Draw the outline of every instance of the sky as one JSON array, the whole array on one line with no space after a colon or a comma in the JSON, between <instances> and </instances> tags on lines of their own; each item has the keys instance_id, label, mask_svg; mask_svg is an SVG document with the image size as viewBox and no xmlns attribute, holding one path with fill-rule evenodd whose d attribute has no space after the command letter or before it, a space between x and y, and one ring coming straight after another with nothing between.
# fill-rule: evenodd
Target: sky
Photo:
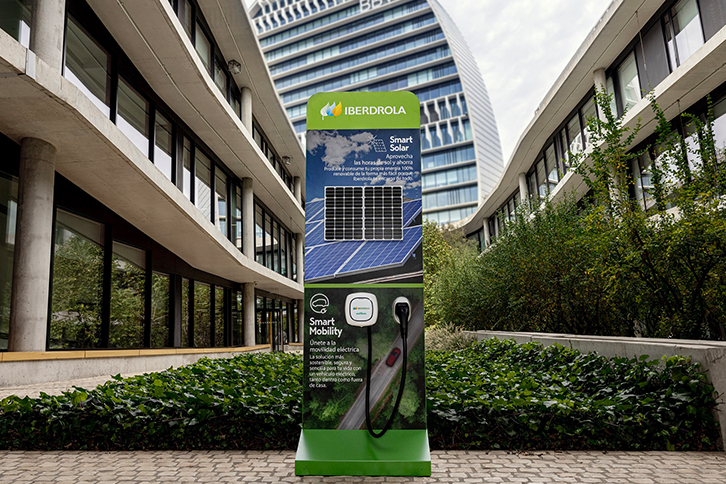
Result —
<instances>
[{"instance_id":1,"label":"sky","mask_svg":"<svg viewBox=\"0 0 726 484\"><path fill-rule=\"evenodd\" d=\"M521 134L532 119L539 104L588 34L613 0L439 0L458 26L475 57L486 84L497 122L505 165L508 160ZM255 0L244 0L249 6Z\"/></svg>"}]
</instances>

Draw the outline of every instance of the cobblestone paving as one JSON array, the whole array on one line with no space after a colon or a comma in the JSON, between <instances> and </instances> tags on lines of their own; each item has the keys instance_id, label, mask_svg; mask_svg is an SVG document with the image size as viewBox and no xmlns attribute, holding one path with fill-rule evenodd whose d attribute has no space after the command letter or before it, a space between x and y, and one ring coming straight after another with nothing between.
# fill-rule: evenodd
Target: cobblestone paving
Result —
<instances>
[{"instance_id":1,"label":"cobblestone paving","mask_svg":"<svg viewBox=\"0 0 726 484\"><path fill-rule=\"evenodd\" d=\"M433 475L429 478L395 477L295 477L294 472L294 451L259 452L255 451L129 452L16 452L0 451L0 484L37 482L51 484L118 483L131 484L171 482L178 483L224 483L228 482L295 483L315 484L322 483L392 483L411 482L434 483L565 483L685 484L726 484L726 453L614 452L542 452L515 454L500 451L484 452L432 451Z\"/></svg>"}]
</instances>

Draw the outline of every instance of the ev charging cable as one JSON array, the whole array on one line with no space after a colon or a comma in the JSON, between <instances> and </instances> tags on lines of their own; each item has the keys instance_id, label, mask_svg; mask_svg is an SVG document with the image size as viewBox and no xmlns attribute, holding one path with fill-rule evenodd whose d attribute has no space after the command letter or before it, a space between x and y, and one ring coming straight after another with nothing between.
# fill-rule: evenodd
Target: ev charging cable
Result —
<instances>
[{"instance_id":1,"label":"ev charging cable","mask_svg":"<svg viewBox=\"0 0 726 484\"><path fill-rule=\"evenodd\" d=\"M406 376L407 360L407 343L408 325L411 313L411 303L406 297L399 297L394 301L392 310L394 318L399 325L403 348L402 377L394 407L384 428L379 432L375 432L372 428L370 413L370 390L372 359L372 337L371 326L377 323L378 313L378 305L376 296L370 293L360 292L349 294L346 299L345 310L347 323L353 327L367 327L368 346L366 396L365 408L366 412L366 423L369 433L376 438L382 437L390 428L397 413L402 398Z\"/></svg>"},{"instance_id":2,"label":"ev charging cable","mask_svg":"<svg viewBox=\"0 0 726 484\"><path fill-rule=\"evenodd\" d=\"M370 435L376 438L382 437L391 427L394 419L397 414L402 397L406 378L407 358L407 343L408 323L410 318L411 308L410 303L406 297L399 297L394 301L393 308L393 313L395 320L399 323L403 349L403 356L401 377L401 381L394 407L384 428L379 432L375 432L372 427L370 413L370 392L372 352L372 336L370 326L368 328L368 356L367 373L366 396L366 425Z\"/></svg>"}]
</instances>

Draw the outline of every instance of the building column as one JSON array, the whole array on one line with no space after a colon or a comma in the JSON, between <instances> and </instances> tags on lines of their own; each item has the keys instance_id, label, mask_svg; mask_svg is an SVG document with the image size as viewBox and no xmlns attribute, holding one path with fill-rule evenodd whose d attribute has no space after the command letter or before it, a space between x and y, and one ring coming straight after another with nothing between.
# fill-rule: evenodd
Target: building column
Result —
<instances>
[{"instance_id":1,"label":"building column","mask_svg":"<svg viewBox=\"0 0 726 484\"><path fill-rule=\"evenodd\" d=\"M252 90L248 87L242 87L241 94L242 114L241 119L243 124L248 130L251 135L252 131Z\"/></svg>"},{"instance_id":2,"label":"building column","mask_svg":"<svg viewBox=\"0 0 726 484\"><path fill-rule=\"evenodd\" d=\"M596 91L600 92L607 93L607 80L605 72L605 69L599 68L601 69L596 69L593 73L593 80ZM601 109L598 109L598 116L601 121L607 121L605 116Z\"/></svg>"},{"instance_id":3,"label":"building column","mask_svg":"<svg viewBox=\"0 0 726 484\"><path fill-rule=\"evenodd\" d=\"M243 286L243 330L244 346L253 346L256 344L255 337L255 318L256 310L255 287L255 283L245 283Z\"/></svg>"},{"instance_id":4,"label":"building column","mask_svg":"<svg viewBox=\"0 0 726 484\"><path fill-rule=\"evenodd\" d=\"M34 138L23 138L21 142L17 227L15 245L9 335L9 351L46 351L48 310L53 227L53 203L56 147L42 140Z\"/></svg>"},{"instance_id":5,"label":"building column","mask_svg":"<svg viewBox=\"0 0 726 484\"><path fill-rule=\"evenodd\" d=\"M520 200L522 204L526 203L529 197L528 194L526 175L524 172L518 174L518 181L520 193Z\"/></svg>"},{"instance_id":6,"label":"building column","mask_svg":"<svg viewBox=\"0 0 726 484\"><path fill-rule=\"evenodd\" d=\"M29 48L38 57L55 69L60 71L62 67L65 18L65 0L34 0L32 7L31 30Z\"/></svg>"},{"instance_id":7,"label":"building column","mask_svg":"<svg viewBox=\"0 0 726 484\"><path fill-rule=\"evenodd\" d=\"M486 217L483 220L483 226L484 240L487 247L492 243L491 242L489 227L489 219L490 218ZM483 251L486 247L485 247L481 249Z\"/></svg>"},{"instance_id":8,"label":"building column","mask_svg":"<svg viewBox=\"0 0 726 484\"><path fill-rule=\"evenodd\" d=\"M242 183L242 238L243 244L242 251L245 256L252 260L255 260L255 236L254 227L255 223L254 218L255 214L253 184L253 179L249 178L243 178Z\"/></svg>"},{"instance_id":9,"label":"building column","mask_svg":"<svg viewBox=\"0 0 726 484\"><path fill-rule=\"evenodd\" d=\"M298 314L298 320L299 342L304 344L304 326L305 328L304 319L304 300L297 300Z\"/></svg>"},{"instance_id":10,"label":"building column","mask_svg":"<svg viewBox=\"0 0 726 484\"><path fill-rule=\"evenodd\" d=\"M301 177L294 177L294 195L299 204L302 205L302 192Z\"/></svg>"}]
</instances>

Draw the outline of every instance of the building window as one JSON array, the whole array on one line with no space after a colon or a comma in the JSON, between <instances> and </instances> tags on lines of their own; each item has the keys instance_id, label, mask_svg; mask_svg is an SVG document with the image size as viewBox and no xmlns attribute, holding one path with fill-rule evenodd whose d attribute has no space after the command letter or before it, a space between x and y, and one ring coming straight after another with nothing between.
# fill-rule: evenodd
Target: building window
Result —
<instances>
[{"instance_id":1,"label":"building window","mask_svg":"<svg viewBox=\"0 0 726 484\"><path fill-rule=\"evenodd\" d=\"M261 207L257 206L255 208L255 259L258 264L264 265L265 261L264 254L264 236L263 227L264 221Z\"/></svg>"},{"instance_id":2,"label":"building window","mask_svg":"<svg viewBox=\"0 0 726 484\"><path fill-rule=\"evenodd\" d=\"M637 66L634 55L632 52L618 68L619 93L621 104L623 108L623 112L630 110L642 98L640 88Z\"/></svg>"},{"instance_id":3,"label":"building window","mask_svg":"<svg viewBox=\"0 0 726 484\"><path fill-rule=\"evenodd\" d=\"M116 123L119 128L137 147L147 158L149 155L149 135L150 131L149 118L150 103L134 89L122 78L120 78L118 88L118 110L116 118Z\"/></svg>"},{"instance_id":4,"label":"building window","mask_svg":"<svg viewBox=\"0 0 726 484\"><path fill-rule=\"evenodd\" d=\"M242 191L240 187L235 184L232 191L231 198L231 223L232 225L230 233L231 240L238 250L242 251Z\"/></svg>"},{"instance_id":5,"label":"building window","mask_svg":"<svg viewBox=\"0 0 726 484\"><path fill-rule=\"evenodd\" d=\"M684 62L699 48L704 44L704 38L702 30L698 6L696 0L681 0L664 16L665 24L667 46L672 69L674 69L679 66Z\"/></svg>"},{"instance_id":6,"label":"building window","mask_svg":"<svg viewBox=\"0 0 726 484\"><path fill-rule=\"evenodd\" d=\"M144 346L145 298L146 274L146 255L145 251L114 241L112 259L110 309L109 340L108 346L112 348L135 348Z\"/></svg>"},{"instance_id":7,"label":"building window","mask_svg":"<svg viewBox=\"0 0 726 484\"><path fill-rule=\"evenodd\" d=\"M68 349L97 348L102 346L102 329L104 262L104 225L59 209L56 213L50 327L50 349Z\"/></svg>"},{"instance_id":8,"label":"building window","mask_svg":"<svg viewBox=\"0 0 726 484\"><path fill-rule=\"evenodd\" d=\"M202 282L194 281L194 318L193 335L194 347L208 347L212 346L211 332L212 328L211 298L212 294L210 285Z\"/></svg>"},{"instance_id":9,"label":"building window","mask_svg":"<svg viewBox=\"0 0 726 484\"><path fill-rule=\"evenodd\" d=\"M5 0L0 3L0 29L3 30L25 47L29 47L31 17L32 9L32 0Z\"/></svg>"},{"instance_id":10,"label":"building window","mask_svg":"<svg viewBox=\"0 0 726 484\"><path fill-rule=\"evenodd\" d=\"M169 180L173 181L173 165L172 150L174 145L172 136L173 130L171 122L164 116L157 111L155 116L154 145L153 162Z\"/></svg>"},{"instance_id":11,"label":"building window","mask_svg":"<svg viewBox=\"0 0 726 484\"><path fill-rule=\"evenodd\" d=\"M183 147L183 164L181 174L181 180L176 184L187 198L191 200L192 158L192 144L190 139L184 136Z\"/></svg>"},{"instance_id":12,"label":"building window","mask_svg":"<svg viewBox=\"0 0 726 484\"><path fill-rule=\"evenodd\" d=\"M150 341L151 348L168 347L172 346L170 339L170 326L171 322L169 309L171 300L170 287L170 275L154 272L152 276L152 284L151 313L150 318L151 322Z\"/></svg>"},{"instance_id":13,"label":"building window","mask_svg":"<svg viewBox=\"0 0 726 484\"><path fill-rule=\"evenodd\" d=\"M272 233L272 220L269 214L265 213L264 216L264 235L265 257L265 266L269 269L274 270L273 254Z\"/></svg>"},{"instance_id":14,"label":"building window","mask_svg":"<svg viewBox=\"0 0 726 484\"><path fill-rule=\"evenodd\" d=\"M17 168L5 158L3 165L0 169L0 350L7 350L8 346L10 311L10 305L12 290L12 278L18 203L18 185ZM3 142L3 149L5 157L9 154ZM10 161L16 156L10 151ZM0 135L0 142L4 141L2 135ZM8 170L11 166L13 169Z\"/></svg>"},{"instance_id":15,"label":"building window","mask_svg":"<svg viewBox=\"0 0 726 484\"><path fill-rule=\"evenodd\" d=\"M195 182L194 191L195 195L194 202L197 207L204 215L206 219L211 221L212 209L211 165L209 158L197 148L195 151Z\"/></svg>"},{"instance_id":16,"label":"building window","mask_svg":"<svg viewBox=\"0 0 726 484\"><path fill-rule=\"evenodd\" d=\"M225 288L216 285L214 288L214 347L225 347L225 296L224 298Z\"/></svg>"},{"instance_id":17,"label":"building window","mask_svg":"<svg viewBox=\"0 0 726 484\"><path fill-rule=\"evenodd\" d=\"M210 73L211 59L211 41L198 21L196 24L194 40L195 48L205 68L206 72Z\"/></svg>"},{"instance_id":18,"label":"building window","mask_svg":"<svg viewBox=\"0 0 726 484\"><path fill-rule=\"evenodd\" d=\"M244 318L243 305L243 293L238 291L234 291L232 297L231 325L232 325L231 331L232 337L232 346L242 346L245 342L243 341L244 331L243 316Z\"/></svg>"},{"instance_id":19,"label":"building window","mask_svg":"<svg viewBox=\"0 0 726 484\"><path fill-rule=\"evenodd\" d=\"M192 294L191 290L192 284L190 280L186 278L182 279L181 304L182 308L181 329L181 347L191 347L191 339L190 335L193 324L192 311L191 313L192 303Z\"/></svg>"},{"instance_id":20,"label":"building window","mask_svg":"<svg viewBox=\"0 0 726 484\"><path fill-rule=\"evenodd\" d=\"M111 97L110 80L110 57L105 50L82 29L70 15L67 20L65 62L64 76L74 84L108 117L110 116Z\"/></svg>"},{"instance_id":21,"label":"building window","mask_svg":"<svg viewBox=\"0 0 726 484\"><path fill-rule=\"evenodd\" d=\"M227 226L227 209L228 179L225 173L217 166L215 169L215 180L216 208L215 215L216 222L215 224L225 237L228 237Z\"/></svg>"}]
</instances>

